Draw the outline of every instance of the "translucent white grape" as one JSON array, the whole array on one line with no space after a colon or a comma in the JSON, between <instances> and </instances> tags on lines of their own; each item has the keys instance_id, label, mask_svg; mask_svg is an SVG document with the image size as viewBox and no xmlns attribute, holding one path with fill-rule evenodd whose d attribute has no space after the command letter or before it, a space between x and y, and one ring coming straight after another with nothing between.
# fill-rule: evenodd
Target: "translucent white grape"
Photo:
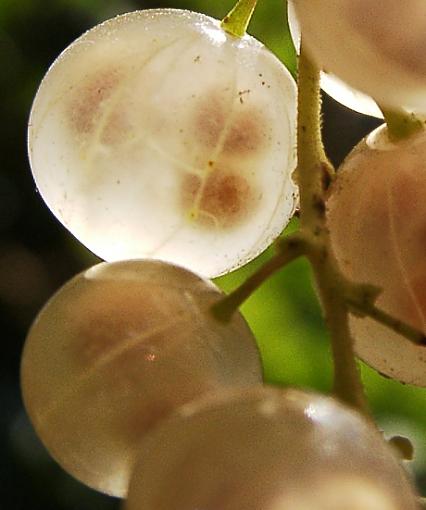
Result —
<instances>
[{"instance_id":1,"label":"translucent white grape","mask_svg":"<svg viewBox=\"0 0 426 510\"><path fill-rule=\"evenodd\" d=\"M321 74L321 87L328 95L341 104L359 113L379 118L383 118L381 111L373 99L359 91L354 89L332 74L322 71ZM292 0L288 0L288 22L292 38L297 52L299 52L300 46L300 27Z\"/></svg>"},{"instance_id":2,"label":"translucent white grape","mask_svg":"<svg viewBox=\"0 0 426 510\"><path fill-rule=\"evenodd\" d=\"M413 510L417 509L415 492L397 460L378 432L358 415L330 398L294 390L282 390L264 387L191 404L161 424L143 439L130 484L126 510L285 510Z\"/></svg>"},{"instance_id":3,"label":"translucent white grape","mask_svg":"<svg viewBox=\"0 0 426 510\"><path fill-rule=\"evenodd\" d=\"M384 289L377 302L380 308L426 333L426 132L395 144L388 141L386 127L380 127L360 143L345 160L331 189L328 204L328 220L334 250L345 275L354 281L370 283ZM383 374L410 384L426 386L426 346L415 345L396 333L370 319L351 317L351 326L355 339L356 351L361 358Z\"/></svg>"},{"instance_id":4,"label":"translucent white grape","mask_svg":"<svg viewBox=\"0 0 426 510\"><path fill-rule=\"evenodd\" d=\"M257 384L262 380L259 355L253 336L238 312L230 323L223 324L213 319L207 308L222 295L214 285L183 269L157 261L127 261L100 264L78 275L68 283L49 301L32 326L25 345L22 362L22 389L25 406L38 435L56 460L70 473L91 487L116 496L125 495L136 446L143 435L175 408L205 393L229 387Z\"/></svg>"},{"instance_id":5,"label":"translucent white grape","mask_svg":"<svg viewBox=\"0 0 426 510\"><path fill-rule=\"evenodd\" d=\"M216 276L242 265L265 249L282 230L294 211L296 189L291 177L295 162L296 86L288 71L262 44L248 35L240 39L226 34L220 27L218 21L204 15L182 10L160 9L134 12L112 19L90 30L68 47L56 61L43 80L33 104L29 132L29 147L32 170L40 193L55 215L82 243L105 260L151 257L176 263L209 277Z\"/></svg>"},{"instance_id":6,"label":"translucent white grape","mask_svg":"<svg viewBox=\"0 0 426 510\"><path fill-rule=\"evenodd\" d=\"M426 2L422 0L407 0L403 2L399 0L376 1L366 0L296 0L294 4L303 32L307 47L322 68L334 74L356 89L372 97L383 106L397 108L403 106L420 113L426 112Z\"/></svg>"}]
</instances>

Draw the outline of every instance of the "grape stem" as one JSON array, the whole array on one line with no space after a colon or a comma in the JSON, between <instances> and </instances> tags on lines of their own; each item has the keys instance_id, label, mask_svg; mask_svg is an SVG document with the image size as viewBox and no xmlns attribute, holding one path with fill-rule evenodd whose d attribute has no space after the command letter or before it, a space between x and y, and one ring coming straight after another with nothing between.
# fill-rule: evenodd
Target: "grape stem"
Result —
<instances>
[{"instance_id":1,"label":"grape stem","mask_svg":"<svg viewBox=\"0 0 426 510\"><path fill-rule=\"evenodd\" d=\"M252 293L267 279L276 272L294 260L307 252L307 244L302 235L296 232L283 239L277 244L278 252L255 273L248 278L242 285L212 307L212 311L215 317L222 321L229 321L233 314Z\"/></svg>"},{"instance_id":2,"label":"grape stem","mask_svg":"<svg viewBox=\"0 0 426 510\"><path fill-rule=\"evenodd\" d=\"M297 180L299 185L301 210L300 218L302 231L309 240L311 248L307 256L312 266L319 293L325 319L330 335L334 367L334 393L340 399L368 416L367 406L362 384L354 353L353 341L349 328L349 311L341 286L341 276L338 265L331 248L331 243L326 221L325 193L335 172L326 155L322 141L321 124L320 72L318 68L311 60L305 49L302 37L298 69L298 89Z\"/></svg>"},{"instance_id":3,"label":"grape stem","mask_svg":"<svg viewBox=\"0 0 426 510\"><path fill-rule=\"evenodd\" d=\"M349 327L348 314L348 309L339 284L339 276L336 272L336 265L331 253L327 250L321 250L322 254L311 253L309 258L313 268L323 310L325 321L329 331L334 364L334 393L338 398L359 411L370 419L359 371L354 353L353 342Z\"/></svg>"},{"instance_id":4,"label":"grape stem","mask_svg":"<svg viewBox=\"0 0 426 510\"><path fill-rule=\"evenodd\" d=\"M324 192L328 187L334 174L334 168L327 158L322 141L321 126L321 102L319 78L319 72L306 54L304 48L302 39L301 44L298 69L298 85L299 89L298 98L297 158L298 163L295 175L295 179L299 186L300 192L300 211L301 229L320 236L325 224L325 209Z\"/></svg>"},{"instance_id":5,"label":"grape stem","mask_svg":"<svg viewBox=\"0 0 426 510\"><path fill-rule=\"evenodd\" d=\"M424 128L424 124L412 113L401 110L390 109L385 107L379 106L386 122L388 135L389 139L393 142L403 140L420 131Z\"/></svg>"},{"instance_id":6,"label":"grape stem","mask_svg":"<svg viewBox=\"0 0 426 510\"><path fill-rule=\"evenodd\" d=\"M354 344L349 325L349 314L372 318L416 344L426 345L426 339L423 333L378 308L375 303L382 289L370 285L355 283L347 280L342 274L332 249L330 236L326 221L326 194L335 172L325 153L321 132L320 74L318 69L305 51L302 39L298 70L298 100L297 165L295 176L300 191L300 230L277 242L278 253L238 288L213 307L212 311L219 320L228 321L235 311L267 278L299 256L306 256L312 266L326 323L329 329L334 366L334 392L336 396L365 415L371 422L354 351ZM395 137L410 136L419 126L417 119L407 120L407 113L390 112L384 115Z\"/></svg>"},{"instance_id":7,"label":"grape stem","mask_svg":"<svg viewBox=\"0 0 426 510\"><path fill-rule=\"evenodd\" d=\"M373 319L377 322L387 327L393 331L401 335L414 344L426 346L426 335L419 330L402 321L399 320L371 303L364 301L362 302L354 301L347 296L347 301L349 309L356 315L363 317L369 317Z\"/></svg>"},{"instance_id":8,"label":"grape stem","mask_svg":"<svg viewBox=\"0 0 426 510\"><path fill-rule=\"evenodd\" d=\"M243 37L246 33L247 28L257 3L257 0L239 0L230 12L225 16L221 22L221 28L230 34L236 37Z\"/></svg>"}]
</instances>

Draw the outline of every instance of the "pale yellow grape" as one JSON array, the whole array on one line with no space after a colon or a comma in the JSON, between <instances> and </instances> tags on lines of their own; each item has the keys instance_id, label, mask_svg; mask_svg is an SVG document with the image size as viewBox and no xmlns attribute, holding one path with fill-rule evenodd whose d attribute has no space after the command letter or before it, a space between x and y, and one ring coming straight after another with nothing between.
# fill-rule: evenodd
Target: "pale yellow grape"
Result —
<instances>
[{"instance_id":1,"label":"pale yellow grape","mask_svg":"<svg viewBox=\"0 0 426 510\"><path fill-rule=\"evenodd\" d=\"M379 433L360 416L332 399L298 390L287 390L259 387L202 400L186 406L162 423L141 441L138 461L133 472L125 510L373 510L417 510L415 492L399 463Z\"/></svg>"},{"instance_id":2,"label":"pale yellow grape","mask_svg":"<svg viewBox=\"0 0 426 510\"><path fill-rule=\"evenodd\" d=\"M373 284L383 289L376 304L382 309L426 334L426 132L421 133L407 140L392 144L388 139L386 127L382 126L374 131L351 152L339 170L328 200L328 221L333 247L343 273L353 281ZM410 384L426 386L426 346L415 345L396 333L370 319L352 317L350 323L355 340L356 352L363 360L383 374Z\"/></svg>"},{"instance_id":3,"label":"pale yellow grape","mask_svg":"<svg viewBox=\"0 0 426 510\"><path fill-rule=\"evenodd\" d=\"M345 0L293 0L306 45L320 66L328 72L334 74L354 88L374 98L381 106L397 108L404 106L419 113L425 113L426 107L426 2L422 0Z\"/></svg>"},{"instance_id":4,"label":"pale yellow grape","mask_svg":"<svg viewBox=\"0 0 426 510\"><path fill-rule=\"evenodd\" d=\"M230 323L223 324L213 319L208 310L210 305L223 296L214 285L183 269L161 262L136 260L132 261L99 264L73 278L46 305L33 324L25 345L22 362L22 389L25 406L38 435L55 459L71 474L89 486L116 496L125 496L136 446L145 433L177 407L205 393L229 387L252 385L261 382L261 365L254 338L240 314L236 313Z\"/></svg>"},{"instance_id":5,"label":"pale yellow grape","mask_svg":"<svg viewBox=\"0 0 426 510\"><path fill-rule=\"evenodd\" d=\"M322 71L321 74L321 86L322 90L335 100L346 107L363 114L379 118L383 118L381 111L373 99L359 91L354 89L332 74ZM292 0L289 0L287 4L288 10L288 22L290 31L296 51L299 53L301 36L300 27Z\"/></svg>"},{"instance_id":6,"label":"pale yellow grape","mask_svg":"<svg viewBox=\"0 0 426 510\"><path fill-rule=\"evenodd\" d=\"M204 15L182 10L159 9L134 12L109 20L85 33L62 53L43 79L32 108L29 132L29 147L31 166L40 193L57 218L87 247L105 260L151 257L173 262L210 277L225 273L244 264L265 249L283 229L294 212L297 190L290 176L295 167L296 84L290 74L274 55L252 37L235 38L222 30L218 21Z\"/></svg>"}]
</instances>

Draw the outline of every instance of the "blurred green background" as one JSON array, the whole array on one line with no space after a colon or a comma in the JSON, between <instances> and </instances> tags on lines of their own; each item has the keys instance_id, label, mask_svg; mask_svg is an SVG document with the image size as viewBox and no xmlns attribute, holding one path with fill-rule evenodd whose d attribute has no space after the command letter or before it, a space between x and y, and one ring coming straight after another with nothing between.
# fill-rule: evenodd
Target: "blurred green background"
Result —
<instances>
[{"instance_id":1,"label":"blurred green background","mask_svg":"<svg viewBox=\"0 0 426 510\"><path fill-rule=\"evenodd\" d=\"M43 75L56 56L81 33L101 21L120 13L137 9L169 6L196 10L220 18L230 9L232 2L223 0L132 1L128 0L0 0L0 144L0 313L2 341L0 383L0 508L10 510L88 509L97 510L118 508L118 501L85 488L62 471L48 455L35 436L23 410L19 391L19 361L26 332L37 312L51 294L69 278L98 260L78 243L53 217L38 195L29 168L26 151L26 126L33 96ZM273 383L311 388L326 392L330 390L332 374L327 336L312 286L308 265L302 260L294 263L271 279L245 303L243 311L259 342L264 363L266 380ZM416 448L416 459L413 465L422 492L426 493L426 391L403 385L384 378L363 365L362 373L370 403L380 426L389 434L400 433L410 437ZM351 112L324 96L324 136L331 158L337 164L360 138L377 125L377 121ZM285 4L282 0L261 0L249 30L285 61L291 71L295 71L295 57L286 27ZM272 254L270 250L250 265L217 281L227 291L234 288ZM297 227L294 221L289 228Z\"/></svg>"}]
</instances>

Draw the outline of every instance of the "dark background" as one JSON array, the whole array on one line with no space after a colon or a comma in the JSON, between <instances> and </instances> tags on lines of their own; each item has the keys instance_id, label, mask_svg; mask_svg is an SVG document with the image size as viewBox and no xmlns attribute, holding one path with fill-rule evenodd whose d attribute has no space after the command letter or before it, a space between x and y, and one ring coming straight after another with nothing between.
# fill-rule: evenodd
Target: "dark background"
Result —
<instances>
[{"instance_id":1,"label":"dark background","mask_svg":"<svg viewBox=\"0 0 426 510\"><path fill-rule=\"evenodd\" d=\"M30 509L96 510L118 508L118 502L84 487L66 474L52 461L35 436L22 407L19 385L19 362L26 333L37 312L53 292L75 273L98 261L58 223L37 193L27 160L26 131L31 102L42 76L58 54L80 34L97 23L116 14L136 9L169 6L198 10L219 18L224 16L231 5L230 1L192 1L56 0L1 0L0 7L0 293L1 348L0 361L0 508L5 510ZM264 361L267 380L274 383L297 385L328 391L331 380L331 368L326 335L309 278L309 270L305 262L300 261L276 276L249 300L243 310L259 341ZM406 387L378 376L370 369L363 367L363 376L370 401L377 419L387 433L407 433L417 448L416 474L424 493L426 485L426 411L424 390ZM324 135L331 158L338 164L358 140L378 124L376 120L353 113L325 97ZM285 27L284 4L278 0L261 1L250 30L294 69L294 56ZM269 255L265 255L248 267L220 280L223 289L231 289Z\"/></svg>"}]
</instances>

